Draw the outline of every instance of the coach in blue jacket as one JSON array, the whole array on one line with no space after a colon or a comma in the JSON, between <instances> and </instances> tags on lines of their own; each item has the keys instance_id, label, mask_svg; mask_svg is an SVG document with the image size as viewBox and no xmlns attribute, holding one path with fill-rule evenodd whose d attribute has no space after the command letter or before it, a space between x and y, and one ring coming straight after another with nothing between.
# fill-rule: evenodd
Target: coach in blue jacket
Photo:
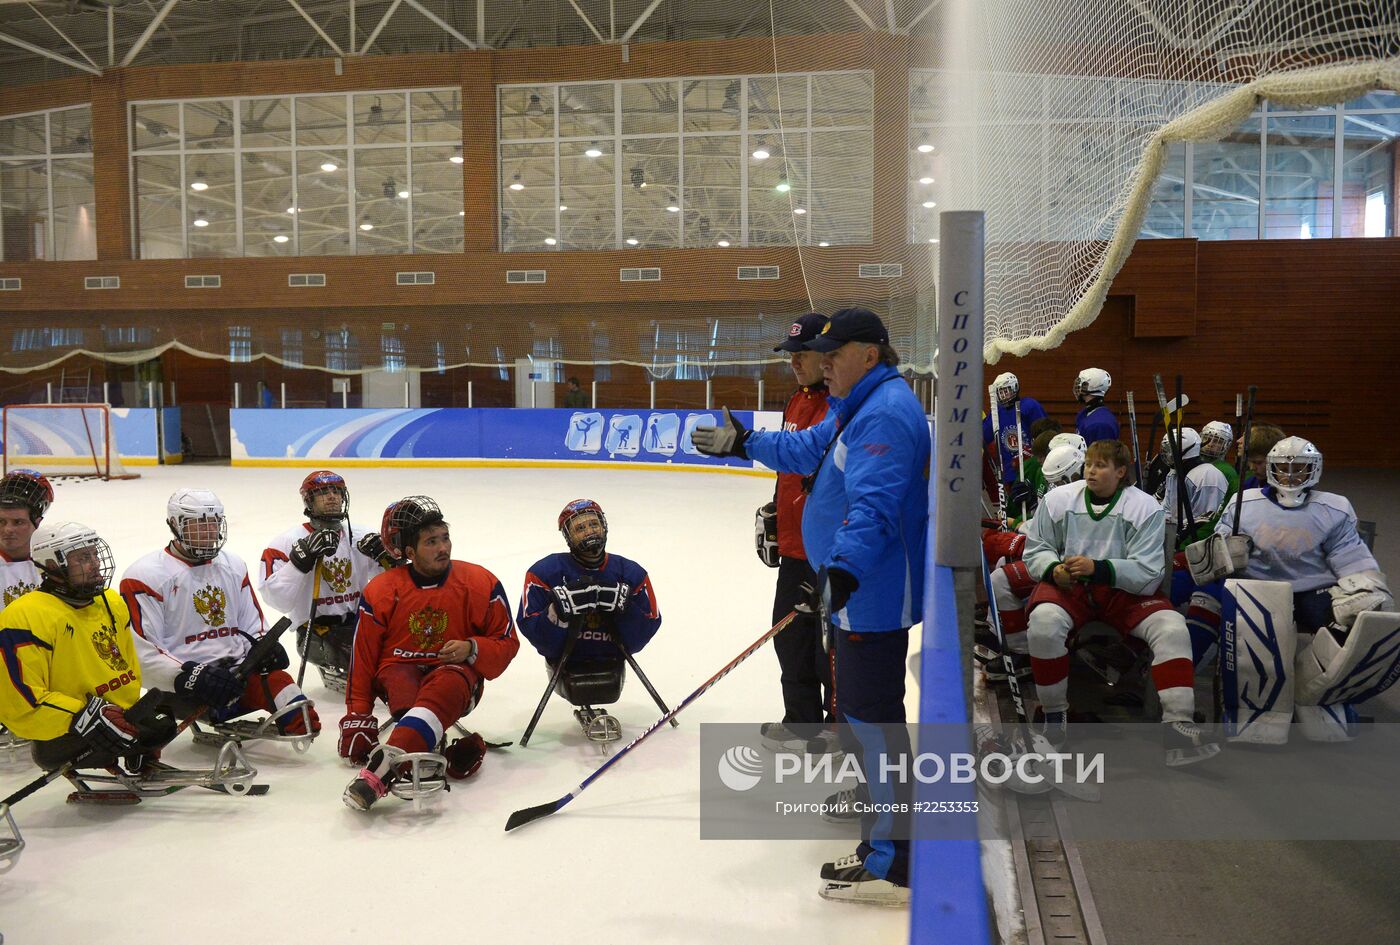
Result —
<instances>
[{"instance_id":1,"label":"coach in blue jacket","mask_svg":"<svg viewBox=\"0 0 1400 945\"><path fill-rule=\"evenodd\" d=\"M845 750L856 755L872 778L878 778L880 754L909 751L903 700L909 629L921 615L927 526L930 435L924 409L896 369L899 360L880 317L861 307L838 311L807 347L822 354L823 375L830 392L828 416L818 425L803 431L747 431L725 411L727 423L720 427L697 426L691 438L702 453L753 458L778 471L809 475L809 496L801 523L805 551L819 578L811 596L830 617L835 644L837 705ZM862 808L862 841L855 855L823 866L821 894L826 898L894 904L908 899L908 815L863 808L909 804L909 784L873 784L857 794Z\"/></svg>"}]
</instances>

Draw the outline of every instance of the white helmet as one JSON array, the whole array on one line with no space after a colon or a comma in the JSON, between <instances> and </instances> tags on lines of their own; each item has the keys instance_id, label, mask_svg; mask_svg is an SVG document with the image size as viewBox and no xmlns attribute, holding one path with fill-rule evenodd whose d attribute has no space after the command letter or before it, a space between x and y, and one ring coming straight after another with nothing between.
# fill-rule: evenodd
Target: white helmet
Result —
<instances>
[{"instance_id":1,"label":"white helmet","mask_svg":"<svg viewBox=\"0 0 1400 945\"><path fill-rule=\"evenodd\" d=\"M1201 429L1201 455L1210 460L1223 460L1228 453L1234 438L1232 426L1228 423L1216 420L1208 423Z\"/></svg>"},{"instance_id":2,"label":"white helmet","mask_svg":"<svg viewBox=\"0 0 1400 945\"><path fill-rule=\"evenodd\" d=\"M1070 483L1082 477L1085 454L1069 445L1061 445L1051 448L1042 465L1042 471L1048 486L1052 488Z\"/></svg>"},{"instance_id":3,"label":"white helmet","mask_svg":"<svg viewBox=\"0 0 1400 945\"><path fill-rule=\"evenodd\" d=\"M180 489L171 496L167 504L167 522L182 552L193 560L210 560L217 556L227 539L227 525L223 504L212 491L201 489Z\"/></svg>"},{"instance_id":4,"label":"white helmet","mask_svg":"<svg viewBox=\"0 0 1400 945\"><path fill-rule=\"evenodd\" d=\"M1266 477L1269 484L1274 488L1279 504L1287 508L1296 508L1304 503L1307 491L1317 485L1320 480L1323 464L1323 456L1311 442L1297 436L1289 436L1281 440L1271 448L1267 456Z\"/></svg>"},{"instance_id":5,"label":"white helmet","mask_svg":"<svg viewBox=\"0 0 1400 945\"><path fill-rule=\"evenodd\" d=\"M81 524L66 522L42 522L32 535L30 546L31 559L62 597L78 601L89 601L106 589L114 573L114 561L109 547L93 529Z\"/></svg>"},{"instance_id":6,"label":"white helmet","mask_svg":"<svg viewBox=\"0 0 1400 945\"><path fill-rule=\"evenodd\" d=\"M1082 454L1087 451L1087 444L1083 436L1077 433L1058 433L1049 442L1048 450L1053 450L1059 447L1068 446Z\"/></svg>"},{"instance_id":7,"label":"white helmet","mask_svg":"<svg viewBox=\"0 0 1400 945\"><path fill-rule=\"evenodd\" d=\"M1019 398L1019 382L1016 376L1008 371L996 377L991 386L991 390L997 406L1008 406Z\"/></svg>"},{"instance_id":8,"label":"white helmet","mask_svg":"<svg viewBox=\"0 0 1400 945\"><path fill-rule=\"evenodd\" d=\"M1105 397L1111 385L1111 378L1108 372L1102 369L1093 367L1082 370L1078 375L1073 386L1073 394L1077 400L1086 395L1099 398Z\"/></svg>"},{"instance_id":9,"label":"white helmet","mask_svg":"<svg viewBox=\"0 0 1400 945\"><path fill-rule=\"evenodd\" d=\"M1180 441L1181 457L1183 460L1199 457L1201 450L1201 438L1195 429L1183 426L1180 430ZM1170 434L1164 434L1161 441L1161 449L1164 455L1171 456Z\"/></svg>"}]
</instances>

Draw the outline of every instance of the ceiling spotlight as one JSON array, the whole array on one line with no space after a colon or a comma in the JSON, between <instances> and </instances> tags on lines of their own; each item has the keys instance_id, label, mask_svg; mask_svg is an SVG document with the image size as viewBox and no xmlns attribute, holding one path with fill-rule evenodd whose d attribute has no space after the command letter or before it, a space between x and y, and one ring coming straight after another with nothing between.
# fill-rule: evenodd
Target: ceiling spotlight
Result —
<instances>
[{"instance_id":1,"label":"ceiling spotlight","mask_svg":"<svg viewBox=\"0 0 1400 945\"><path fill-rule=\"evenodd\" d=\"M464 163L464 159L460 148L454 149L454 153L449 159L452 163L460 165Z\"/></svg>"},{"instance_id":2,"label":"ceiling spotlight","mask_svg":"<svg viewBox=\"0 0 1400 945\"><path fill-rule=\"evenodd\" d=\"M324 172L333 172L338 170L338 165L331 161L327 161L320 164L320 169Z\"/></svg>"},{"instance_id":3,"label":"ceiling spotlight","mask_svg":"<svg viewBox=\"0 0 1400 945\"><path fill-rule=\"evenodd\" d=\"M628 238L624 241L630 246L634 246L638 245L638 240L634 238Z\"/></svg>"},{"instance_id":4,"label":"ceiling spotlight","mask_svg":"<svg viewBox=\"0 0 1400 945\"><path fill-rule=\"evenodd\" d=\"M752 153L753 159L760 161L768 159L771 156L769 151L760 144Z\"/></svg>"},{"instance_id":5,"label":"ceiling spotlight","mask_svg":"<svg viewBox=\"0 0 1400 945\"><path fill-rule=\"evenodd\" d=\"M595 142L590 144L589 148L584 151L585 155L590 158L597 158L603 155L602 150L598 148L597 143Z\"/></svg>"},{"instance_id":6,"label":"ceiling spotlight","mask_svg":"<svg viewBox=\"0 0 1400 945\"><path fill-rule=\"evenodd\" d=\"M286 211L289 214L295 214L298 212L298 208L294 206L289 206Z\"/></svg>"},{"instance_id":7,"label":"ceiling spotlight","mask_svg":"<svg viewBox=\"0 0 1400 945\"><path fill-rule=\"evenodd\" d=\"M195 227L206 227L210 224L203 210L196 211L196 213L192 222Z\"/></svg>"},{"instance_id":8,"label":"ceiling spotlight","mask_svg":"<svg viewBox=\"0 0 1400 945\"><path fill-rule=\"evenodd\" d=\"M279 234L273 237L274 242L281 244L289 241L289 237L284 234Z\"/></svg>"},{"instance_id":9,"label":"ceiling spotlight","mask_svg":"<svg viewBox=\"0 0 1400 945\"><path fill-rule=\"evenodd\" d=\"M929 238L928 241L931 244L935 244L939 243L939 239L937 238Z\"/></svg>"},{"instance_id":10,"label":"ceiling spotlight","mask_svg":"<svg viewBox=\"0 0 1400 945\"><path fill-rule=\"evenodd\" d=\"M936 207L936 201L924 201L921 206L926 209L931 209Z\"/></svg>"},{"instance_id":11,"label":"ceiling spotlight","mask_svg":"<svg viewBox=\"0 0 1400 945\"><path fill-rule=\"evenodd\" d=\"M676 213L680 212L680 208L675 205L668 205L666 208L667 212Z\"/></svg>"},{"instance_id":12,"label":"ceiling spotlight","mask_svg":"<svg viewBox=\"0 0 1400 945\"><path fill-rule=\"evenodd\" d=\"M397 197L400 199L408 199L409 195L409 191L405 189L397 191Z\"/></svg>"},{"instance_id":13,"label":"ceiling spotlight","mask_svg":"<svg viewBox=\"0 0 1400 945\"><path fill-rule=\"evenodd\" d=\"M717 243L718 247L726 248L730 246L730 241L721 239Z\"/></svg>"},{"instance_id":14,"label":"ceiling spotlight","mask_svg":"<svg viewBox=\"0 0 1400 945\"><path fill-rule=\"evenodd\" d=\"M208 185L201 170L194 175L194 178L190 185L191 190L202 191L208 189Z\"/></svg>"},{"instance_id":15,"label":"ceiling spotlight","mask_svg":"<svg viewBox=\"0 0 1400 945\"><path fill-rule=\"evenodd\" d=\"M933 144L929 142L927 134L924 134L921 142L917 147L917 151L925 154L933 152L935 148Z\"/></svg>"},{"instance_id":16,"label":"ceiling spotlight","mask_svg":"<svg viewBox=\"0 0 1400 945\"><path fill-rule=\"evenodd\" d=\"M464 216L465 216L465 211L463 210L459 210L459 217Z\"/></svg>"},{"instance_id":17,"label":"ceiling spotlight","mask_svg":"<svg viewBox=\"0 0 1400 945\"><path fill-rule=\"evenodd\" d=\"M830 243L826 241L822 241L817 244L821 248L829 247Z\"/></svg>"},{"instance_id":18,"label":"ceiling spotlight","mask_svg":"<svg viewBox=\"0 0 1400 945\"><path fill-rule=\"evenodd\" d=\"M557 240L553 237L547 237L544 241L546 245L553 246L557 244Z\"/></svg>"},{"instance_id":19,"label":"ceiling spotlight","mask_svg":"<svg viewBox=\"0 0 1400 945\"><path fill-rule=\"evenodd\" d=\"M520 174L515 174L512 182L509 186L509 189L516 191L522 191L526 187L521 181Z\"/></svg>"},{"instance_id":20,"label":"ceiling spotlight","mask_svg":"<svg viewBox=\"0 0 1400 945\"><path fill-rule=\"evenodd\" d=\"M367 221L359 224L359 229L363 231L370 231L374 229L374 225Z\"/></svg>"},{"instance_id":21,"label":"ceiling spotlight","mask_svg":"<svg viewBox=\"0 0 1400 945\"><path fill-rule=\"evenodd\" d=\"M805 208L799 207L793 208L793 213L797 215L805 215L807 212Z\"/></svg>"},{"instance_id":22,"label":"ceiling spotlight","mask_svg":"<svg viewBox=\"0 0 1400 945\"><path fill-rule=\"evenodd\" d=\"M560 204L559 208L560 212L563 212L568 210L569 209L567 205Z\"/></svg>"},{"instance_id":23,"label":"ceiling spotlight","mask_svg":"<svg viewBox=\"0 0 1400 945\"><path fill-rule=\"evenodd\" d=\"M922 185L930 185L934 183L934 178L926 176L919 179L919 183Z\"/></svg>"},{"instance_id":24,"label":"ceiling spotlight","mask_svg":"<svg viewBox=\"0 0 1400 945\"><path fill-rule=\"evenodd\" d=\"M775 190L780 193L788 193L791 189L791 184L785 181L781 181L775 186Z\"/></svg>"}]
</instances>

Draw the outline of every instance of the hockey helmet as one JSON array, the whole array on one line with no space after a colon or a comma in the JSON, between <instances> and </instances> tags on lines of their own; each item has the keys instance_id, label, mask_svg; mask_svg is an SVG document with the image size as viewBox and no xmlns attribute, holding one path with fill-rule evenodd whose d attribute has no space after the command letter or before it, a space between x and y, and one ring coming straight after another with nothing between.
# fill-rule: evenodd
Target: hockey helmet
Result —
<instances>
[{"instance_id":1,"label":"hockey helmet","mask_svg":"<svg viewBox=\"0 0 1400 945\"><path fill-rule=\"evenodd\" d=\"M1228 453L1234 438L1233 430L1230 424L1222 421L1210 421L1201 429L1201 455L1210 460L1223 460Z\"/></svg>"},{"instance_id":2,"label":"hockey helmet","mask_svg":"<svg viewBox=\"0 0 1400 945\"><path fill-rule=\"evenodd\" d=\"M37 528L31 541L31 559L62 597L78 601L92 600L106 589L114 573L114 560L109 546L93 529L81 524L66 522L43 523Z\"/></svg>"},{"instance_id":3,"label":"hockey helmet","mask_svg":"<svg viewBox=\"0 0 1400 945\"><path fill-rule=\"evenodd\" d=\"M216 494L209 490L184 488L172 494L167 503L167 522L183 554L190 559L202 561L211 560L218 555L227 539L227 523L223 504Z\"/></svg>"},{"instance_id":4,"label":"hockey helmet","mask_svg":"<svg viewBox=\"0 0 1400 945\"><path fill-rule=\"evenodd\" d=\"M348 487L342 476L330 470L316 470L306 476L302 482L299 490L304 504L304 514L315 523L323 527L327 525L333 526L346 516L348 503ZM315 511L315 502L317 497L327 493L339 495L340 501L339 511L327 513Z\"/></svg>"},{"instance_id":5,"label":"hockey helmet","mask_svg":"<svg viewBox=\"0 0 1400 945\"><path fill-rule=\"evenodd\" d=\"M27 469L13 469L0 480L0 508L24 508L28 510L31 523L37 526L54 499L54 490L45 476L37 470Z\"/></svg>"},{"instance_id":6,"label":"hockey helmet","mask_svg":"<svg viewBox=\"0 0 1400 945\"><path fill-rule=\"evenodd\" d=\"M1111 385L1111 378L1108 372L1100 368L1091 367L1083 370L1079 373L1073 385L1073 394L1077 400L1081 401L1087 398L1101 398L1105 397Z\"/></svg>"},{"instance_id":7,"label":"hockey helmet","mask_svg":"<svg viewBox=\"0 0 1400 945\"><path fill-rule=\"evenodd\" d=\"M1008 406L1014 403L1019 397L1019 382L1017 376L1009 372L1005 372L995 378L991 386L992 394L994 395L997 406Z\"/></svg>"},{"instance_id":8,"label":"hockey helmet","mask_svg":"<svg viewBox=\"0 0 1400 945\"><path fill-rule=\"evenodd\" d=\"M601 558L605 549L608 529L606 517L601 507L596 501L589 499L576 499L566 504L558 518L558 527L568 543L571 553L585 561L594 561ZM594 515L600 527L576 538L571 523L582 515Z\"/></svg>"},{"instance_id":9,"label":"hockey helmet","mask_svg":"<svg viewBox=\"0 0 1400 945\"><path fill-rule=\"evenodd\" d=\"M1066 444L1051 449L1042 465L1042 473L1046 480L1047 486L1052 488L1070 483L1082 477L1085 454Z\"/></svg>"},{"instance_id":10,"label":"hockey helmet","mask_svg":"<svg viewBox=\"0 0 1400 945\"><path fill-rule=\"evenodd\" d=\"M1049 442L1049 449L1053 450L1059 447L1067 446L1082 454L1087 451L1087 443L1084 437L1077 433L1058 433Z\"/></svg>"},{"instance_id":11,"label":"hockey helmet","mask_svg":"<svg viewBox=\"0 0 1400 945\"><path fill-rule=\"evenodd\" d=\"M1323 464L1323 456L1313 443L1297 436L1289 436L1281 440L1270 449L1267 458L1266 476L1268 484L1273 487L1279 504L1287 508L1297 508L1305 502L1307 491L1316 486L1320 480Z\"/></svg>"},{"instance_id":12,"label":"hockey helmet","mask_svg":"<svg viewBox=\"0 0 1400 945\"><path fill-rule=\"evenodd\" d=\"M424 528L435 525L446 525L442 511L433 499L422 495L406 497L390 504L385 510L381 523L380 536L388 553L395 559L401 561L406 560L406 551L417 543L419 535Z\"/></svg>"},{"instance_id":13,"label":"hockey helmet","mask_svg":"<svg viewBox=\"0 0 1400 945\"><path fill-rule=\"evenodd\" d=\"M1201 452L1201 438L1195 429L1183 426L1180 430L1180 447L1182 460L1197 458ZM1161 442L1161 449L1164 455L1171 456L1171 433L1163 434Z\"/></svg>"}]
</instances>

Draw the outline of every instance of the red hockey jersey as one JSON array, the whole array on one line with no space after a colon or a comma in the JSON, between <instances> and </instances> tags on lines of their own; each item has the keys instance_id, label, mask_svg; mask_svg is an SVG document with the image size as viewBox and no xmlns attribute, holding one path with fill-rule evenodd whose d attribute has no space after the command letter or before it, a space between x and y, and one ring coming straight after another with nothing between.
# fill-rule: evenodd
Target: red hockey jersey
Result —
<instances>
[{"instance_id":1,"label":"red hockey jersey","mask_svg":"<svg viewBox=\"0 0 1400 945\"><path fill-rule=\"evenodd\" d=\"M807 496L802 489L802 476L794 473L780 473L777 477L775 500L777 515L778 548L780 556L806 559L801 529L802 518ZM783 412L783 431L797 431L807 429L818 424L825 418L828 408L827 398L828 392L824 386L802 386L792 394Z\"/></svg>"}]
</instances>

